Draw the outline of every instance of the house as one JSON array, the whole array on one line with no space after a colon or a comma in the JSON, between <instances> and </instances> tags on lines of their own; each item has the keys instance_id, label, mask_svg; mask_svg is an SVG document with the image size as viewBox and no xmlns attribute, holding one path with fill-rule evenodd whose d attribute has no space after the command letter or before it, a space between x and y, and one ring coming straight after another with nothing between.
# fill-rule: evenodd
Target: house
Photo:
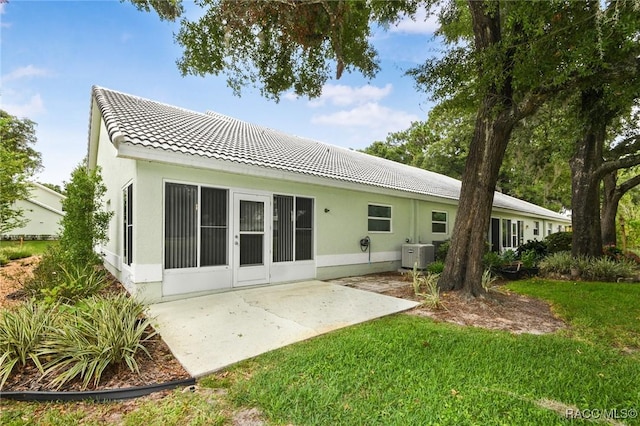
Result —
<instances>
[{"instance_id":1,"label":"house","mask_svg":"<svg viewBox=\"0 0 640 426\"><path fill-rule=\"evenodd\" d=\"M62 202L65 198L65 196L53 190L38 183L32 182L30 186L29 196L25 199L16 201L15 206L23 211L23 216L27 221L24 227L14 229L2 236L2 239L21 239L33 240L56 239L61 231L60 222L64 214L62 207Z\"/></svg>"},{"instance_id":2,"label":"house","mask_svg":"<svg viewBox=\"0 0 640 426\"><path fill-rule=\"evenodd\" d=\"M115 214L110 224L108 244L100 248L108 268L137 296L152 303L248 286L313 279L326 279L399 269L403 243L433 243L449 239L455 219L461 182L449 177L338 147L286 134L213 112L199 113L99 87L93 87L88 155L90 167L100 166L107 191L104 203ZM488 239L496 250L515 248L527 239L541 238L570 224L563 215L496 192Z\"/></svg>"}]
</instances>

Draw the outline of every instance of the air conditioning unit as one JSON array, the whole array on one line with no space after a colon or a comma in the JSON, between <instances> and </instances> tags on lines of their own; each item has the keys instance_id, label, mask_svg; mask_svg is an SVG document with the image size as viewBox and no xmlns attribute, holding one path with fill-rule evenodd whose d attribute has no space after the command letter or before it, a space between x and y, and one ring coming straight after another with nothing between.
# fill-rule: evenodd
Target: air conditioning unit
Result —
<instances>
[{"instance_id":1,"label":"air conditioning unit","mask_svg":"<svg viewBox=\"0 0 640 426\"><path fill-rule=\"evenodd\" d=\"M403 244L402 247L402 260L401 258L402 268L412 269L417 262L417 269L425 269L428 265L434 261L435 253L434 245L430 244Z\"/></svg>"}]
</instances>

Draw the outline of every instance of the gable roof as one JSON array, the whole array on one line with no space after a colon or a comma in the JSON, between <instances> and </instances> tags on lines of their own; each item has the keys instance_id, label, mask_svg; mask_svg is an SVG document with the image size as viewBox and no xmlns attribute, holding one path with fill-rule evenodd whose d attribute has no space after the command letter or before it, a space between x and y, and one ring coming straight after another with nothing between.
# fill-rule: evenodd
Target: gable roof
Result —
<instances>
[{"instance_id":1,"label":"gable roof","mask_svg":"<svg viewBox=\"0 0 640 426\"><path fill-rule=\"evenodd\" d=\"M93 86L92 94L101 113L110 138L116 145L125 144L203 157L329 179L455 200L459 198L461 182L447 176L351 150L304 138L287 134L265 127L252 124L213 112L200 113L100 87ZM567 221L566 217L536 205L496 192L494 199L494 207L502 208Z\"/></svg>"}]
</instances>

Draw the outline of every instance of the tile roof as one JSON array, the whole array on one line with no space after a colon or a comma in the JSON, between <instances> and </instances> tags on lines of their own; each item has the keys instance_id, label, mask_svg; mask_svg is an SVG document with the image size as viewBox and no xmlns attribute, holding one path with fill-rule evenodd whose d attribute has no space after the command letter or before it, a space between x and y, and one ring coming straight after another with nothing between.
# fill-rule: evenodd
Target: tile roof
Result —
<instances>
[{"instance_id":1,"label":"tile roof","mask_svg":"<svg viewBox=\"0 0 640 426\"><path fill-rule=\"evenodd\" d=\"M214 112L200 113L100 87L93 86L93 95L101 112L108 132L112 140L118 135L124 143L140 146L274 169L412 193L458 200L461 185L460 181L440 174L398 163L359 152L288 134L239 120ZM559 219L567 219L559 214L530 203L496 192L493 206Z\"/></svg>"}]
</instances>

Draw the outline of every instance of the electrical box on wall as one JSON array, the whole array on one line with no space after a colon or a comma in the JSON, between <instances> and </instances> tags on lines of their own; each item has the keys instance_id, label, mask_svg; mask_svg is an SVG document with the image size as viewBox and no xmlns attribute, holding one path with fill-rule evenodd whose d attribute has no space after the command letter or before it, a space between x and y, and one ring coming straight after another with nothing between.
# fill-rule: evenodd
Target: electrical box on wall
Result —
<instances>
[{"instance_id":1,"label":"electrical box on wall","mask_svg":"<svg viewBox=\"0 0 640 426\"><path fill-rule=\"evenodd\" d=\"M435 260L435 252L434 245L430 244L403 244L402 247L402 260L401 258L402 267L412 269L417 262L417 269L424 269Z\"/></svg>"}]
</instances>

